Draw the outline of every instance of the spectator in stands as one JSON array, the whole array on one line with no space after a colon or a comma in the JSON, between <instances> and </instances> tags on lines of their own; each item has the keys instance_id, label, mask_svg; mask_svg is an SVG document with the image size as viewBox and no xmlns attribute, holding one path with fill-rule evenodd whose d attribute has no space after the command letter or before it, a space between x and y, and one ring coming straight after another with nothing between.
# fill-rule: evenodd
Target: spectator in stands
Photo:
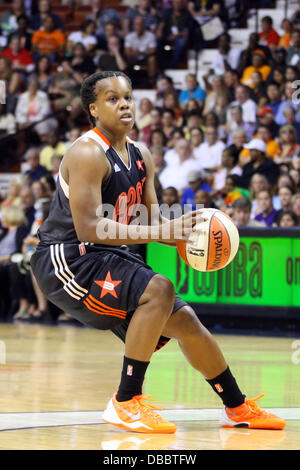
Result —
<instances>
[{"instance_id":1,"label":"spectator in stands","mask_svg":"<svg viewBox=\"0 0 300 470\"><path fill-rule=\"evenodd\" d=\"M13 0L11 4L10 8L3 12L0 19L0 26L2 33L4 36L8 36L12 33L14 33L17 29L17 18L21 15L25 15L24 2L23 0Z\"/></svg>"},{"instance_id":2,"label":"spectator in stands","mask_svg":"<svg viewBox=\"0 0 300 470\"><path fill-rule=\"evenodd\" d=\"M300 22L300 1L298 0L298 4L296 9L291 17L291 22L294 24L292 25L298 26Z\"/></svg>"},{"instance_id":3,"label":"spectator in stands","mask_svg":"<svg viewBox=\"0 0 300 470\"><path fill-rule=\"evenodd\" d=\"M183 0L172 0L172 8L166 10L163 14L162 19L158 27L156 36L159 41L160 68L164 69L167 68L176 68L182 59L191 38L194 32L195 22L193 17L184 4ZM171 58L168 62L165 57L164 50L165 46L171 46L172 50Z\"/></svg>"},{"instance_id":4,"label":"spectator in stands","mask_svg":"<svg viewBox=\"0 0 300 470\"><path fill-rule=\"evenodd\" d=\"M225 127L226 122L227 118L227 111L228 111L231 100L230 93L226 90L217 93L216 100L215 104L211 111L212 112L218 117L218 120L219 124L222 128ZM207 117L209 115L206 115L206 119Z\"/></svg>"},{"instance_id":5,"label":"spectator in stands","mask_svg":"<svg viewBox=\"0 0 300 470\"><path fill-rule=\"evenodd\" d=\"M200 189L196 191L195 196L195 205L201 208L213 208L215 207L210 194L205 190L201 189Z\"/></svg>"},{"instance_id":6,"label":"spectator in stands","mask_svg":"<svg viewBox=\"0 0 300 470\"><path fill-rule=\"evenodd\" d=\"M150 123L146 126L143 127L140 132L140 139L148 145L150 145L150 140L151 132L156 129L159 129L161 126L161 119L162 113L160 108L155 107L151 109L150 114Z\"/></svg>"},{"instance_id":7,"label":"spectator in stands","mask_svg":"<svg viewBox=\"0 0 300 470\"><path fill-rule=\"evenodd\" d=\"M55 28L55 24L51 15L46 15L43 20L43 29L38 29L34 34L32 38L32 48L36 58L42 55L47 55L53 61L57 60L63 56L65 51L66 43L66 39L64 33L60 30Z\"/></svg>"},{"instance_id":8,"label":"spectator in stands","mask_svg":"<svg viewBox=\"0 0 300 470\"><path fill-rule=\"evenodd\" d=\"M87 15L86 19L91 19L96 22L97 27L96 32L97 37L101 39L105 39L105 25L109 22L114 25L118 28L120 25L121 20L121 16L118 11L114 8L102 8L102 0L90 0L91 8L92 9L91 13Z\"/></svg>"},{"instance_id":9,"label":"spectator in stands","mask_svg":"<svg viewBox=\"0 0 300 470\"><path fill-rule=\"evenodd\" d=\"M234 149L234 150L238 152L239 156L239 163L242 168L250 159L250 154L249 150L244 148L244 146L247 142L247 136L245 131L243 127L239 127L233 131L232 134L233 142L229 147Z\"/></svg>"},{"instance_id":10,"label":"spectator in stands","mask_svg":"<svg viewBox=\"0 0 300 470\"><path fill-rule=\"evenodd\" d=\"M73 47L71 55L71 59L70 64L72 69L79 79L80 82L84 80L88 76L92 74L96 71L96 67L92 58L82 43L76 43Z\"/></svg>"},{"instance_id":11,"label":"spectator in stands","mask_svg":"<svg viewBox=\"0 0 300 470\"><path fill-rule=\"evenodd\" d=\"M205 90L200 87L195 74L189 73L186 77L185 79L186 83L186 89L182 90L179 95L179 99L181 107L184 108L187 102L191 99L195 99L203 106L205 100L206 94Z\"/></svg>"},{"instance_id":12,"label":"spectator in stands","mask_svg":"<svg viewBox=\"0 0 300 470\"><path fill-rule=\"evenodd\" d=\"M249 141L252 137L256 128L254 124L244 122L243 117L243 108L239 105L230 105L230 119L226 123L225 127L227 135L227 146L232 145L233 141L233 133L236 129L241 128L245 130L246 136L246 140Z\"/></svg>"},{"instance_id":13,"label":"spectator in stands","mask_svg":"<svg viewBox=\"0 0 300 470\"><path fill-rule=\"evenodd\" d=\"M98 37L97 55L99 52L100 54L107 51L108 49L108 41L110 37L114 36L118 36L121 42L121 47L123 51L123 40L119 34L119 32L118 27L114 24L116 23L112 22L109 21L105 23L104 28L104 32L103 36Z\"/></svg>"},{"instance_id":14,"label":"spectator in stands","mask_svg":"<svg viewBox=\"0 0 300 470\"><path fill-rule=\"evenodd\" d=\"M261 23L261 27L262 31L263 32L259 33L260 39L260 43L269 47L273 49L275 49L277 46L279 42L280 38L278 34L273 28L273 20L270 16L266 16L262 18Z\"/></svg>"},{"instance_id":15,"label":"spectator in stands","mask_svg":"<svg viewBox=\"0 0 300 470\"><path fill-rule=\"evenodd\" d=\"M294 190L291 186L285 185L287 186L281 186L278 191L278 194L280 202L280 209L278 213L278 218L284 210L292 210L292 198L294 194Z\"/></svg>"},{"instance_id":16,"label":"spectator in stands","mask_svg":"<svg viewBox=\"0 0 300 470\"><path fill-rule=\"evenodd\" d=\"M15 178L10 182L7 194L4 200L1 205L1 209L12 205L15 206L21 206L20 192L21 188L21 183L20 179L16 178Z\"/></svg>"},{"instance_id":17,"label":"spectator in stands","mask_svg":"<svg viewBox=\"0 0 300 470\"><path fill-rule=\"evenodd\" d=\"M285 77L286 81L288 81L292 82L299 79L299 74L298 70L296 66L289 65L285 67Z\"/></svg>"},{"instance_id":18,"label":"spectator in stands","mask_svg":"<svg viewBox=\"0 0 300 470\"><path fill-rule=\"evenodd\" d=\"M13 71L21 72L25 78L27 72L31 72L34 68L34 64L32 56L30 52L26 49L21 47L21 42L19 36L12 36L9 43L8 47L2 52L1 57L7 57L11 62L11 66Z\"/></svg>"},{"instance_id":19,"label":"spectator in stands","mask_svg":"<svg viewBox=\"0 0 300 470\"><path fill-rule=\"evenodd\" d=\"M292 65L294 66L298 65L298 64L300 60L300 31L296 29L292 31L291 36L291 44L289 48L287 50L287 55L286 62L288 65Z\"/></svg>"},{"instance_id":20,"label":"spectator in stands","mask_svg":"<svg viewBox=\"0 0 300 470\"><path fill-rule=\"evenodd\" d=\"M267 107L272 109L274 115L276 115L278 111L279 107L281 103L281 93L280 86L275 82L270 82L267 86L266 91L267 95L267 99L265 105Z\"/></svg>"},{"instance_id":21,"label":"spectator in stands","mask_svg":"<svg viewBox=\"0 0 300 470\"><path fill-rule=\"evenodd\" d=\"M297 113L296 115L296 110L292 107L289 105L287 105L283 110L283 114L287 124L289 124L293 126L297 134L297 140L299 140L300 138L300 122L296 120L299 119L299 114Z\"/></svg>"},{"instance_id":22,"label":"spectator in stands","mask_svg":"<svg viewBox=\"0 0 300 470\"><path fill-rule=\"evenodd\" d=\"M286 106L290 106L294 108L297 112L298 105L297 100L293 100L293 96L296 90L294 84L293 86L293 82L286 82L285 87L285 100L282 100L277 112L275 119L276 123L280 126L282 126L287 123L286 119L284 115L284 110Z\"/></svg>"},{"instance_id":23,"label":"spectator in stands","mask_svg":"<svg viewBox=\"0 0 300 470\"><path fill-rule=\"evenodd\" d=\"M23 186L20 191L20 203L25 215L27 223L26 223L24 228L23 235L25 236L29 234L33 223L35 219L35 217L34 198L32 190L30 186ZM30 181L32 181L31 178ZM27 154L28 156L28 151Z\"/></svg>"},{"instance_id":24,"label":"spectator in stands","mask_svg":"<svg viewBox=\"0 0 300 470\"><path fill-rule=\"evenodd\" d=\"M61 140L60 139L59 133L57 129L53 129L53 131L49 132L45 135L43 140L46 145L40 152L40 161L41 165L45 167L49 171L53 171L52 160L53 155L64 155L66 152L68 147L67 147L66 143Z\"/></svg>"},{"instance_id":25,"label":"spectator in stands","mask_svg":"<svg viewBox=\"0 0 300 470\"><path fill-rule=\"evenodd\" d=\"M208 114L209 112L213 110L216 105L217 99L220 93L226 90L223 77L222 76L212 75L211 77L210 75L208 81L204 75L203 78L206 83L206 89L207 93L204 106L203 113L204 116Z\"/></svg>"},{"instance_id":26,"label":"spectator in stands","mask_svg":"<svg viewBox=\"0 0 300 470\"><path fill-rule=\"evenodd\" d=\"M54 29L57 30L64 30L64 26L62 21L60 17L56 14L51 12L51 0L39 0L38 5L38 11L39 12L34 15L33 15L30 27L32 30L37 31L41 29L44 25L44 20L49 16L51 16L53 23Z\"/></svg>"},{"instance_id":27,"label":"spectator in stands","mask_svg":"<svg viewBox=\"0 0 300 470\"><path fill-rule=\"evenodd\" d=\"M271 71L271 67L266 63L266 57L263 51L257 49L252 52L252 64L245 68L241 79L241 83L248 86L252 89L254 87L253 80L253 72L260 72L262 76L263 81L266 81Z\"/></svg>"},{"instance_id":28,"label":"spectator in stands","mask_svg":"<svg viewBox=\"0 0 300 470\"><path fill-rule=\"evenodd\" d=\"M258 193L257 197L258 203L258 213L255 217L254 220L261 222L263 222L266 226L271 227L275 222L278 212L273 206L272 197L271 192L267 190L263 190Z\"/></svg>"},{"instance_id":29,"label":"spectator in stands","mask_svg":"<svg viewBox=\"0 0 300 470\"><path fill-rule=\"evenodd\" d=\"M277 154L279 150L279 145L277 141L272 138L272 134L270 128L266 125L262 125L262 124L258 126L257 131L257 137L265 142L266 146L266 154L273 159L274 159Z\"/></svg>"},{"instance_id":30,"label":"spectator in stands","mask_svg":"<svg viewBox=\"0 0 300 470\"><path fill-rule=\"evenodd\" d=\"M176 92L168 92L164 94L163 104L163 108L170 109L174 110L175 118L175 123L177 127L182 127L183 123L183 111L181 108L178 96Z\"/></svg>"},{"instance_id":31,"label":"spectator in stands","mask_svg":"<svg viewBox=\"0 0 300 470\"><path fill-rule=\"evenodd\" d=\"M242 168L238 165L239 155L234 147L228 147L223 150L222 155L222 161L220 166L217 170L214 175L213 183L213 187L214 191L218 191L223 189L226 183L226 179L228 175L235 174L240 176L242 173Z\"/></svg>"},{"instance_id":32,"label":"spectator in stands","mask_svg":"<svg viewBox=\"0 0 300 470\"><path fill-rule=\"evenodd\" d=\"M240 84L239 74L237 70L226 70L223 76L224 78L224 84L226 88L230 95L232 102L235 98L235 91L236 87Z\"/></svg>"},{"instance_id":33,"label":"spectator in stands","mask_svg":"<svg viewBox=\"0 0 300 470\"><path fill-rule=\"evenodd\" d=\"M139 130L143 129L146 126L150 124L151 120L151 111L153 107L153 105L150 99L146 97L145 97L141 99L139 103L138 110L136 118L136 123Z\"/></svg>"},{"instance_id":34,"label":"spectator in stands","mask_svg":"<svg viewBox=\"0 0 300 470\"><path fill-rule=\"evenodd\" d=\"M240 58L240 64L239 62L238 72L242 75L244 69L252 64L252 55L254 50L261 50L265 54L268 64L272 64L272 58L270 50L268 46L264 45L260 42L260 37L258 33L250 33L248 45L246 49L242 51Z\"/></svg>"},{"instance_id":35,"label":"spectator in stands","mask_svg":"<svg viewBox=\"0 0 300 470\"><path fill-rule=\"evenodd\" d=\"M40 165L40 151L37 147L32 147L27 150L27 151L25 155L25 159L27 162L29 166L29 170L25 171L25 175L29 181L29 184L33 182L38 180L48 172L47 168L43 167L45 166ZM21 193L21 199L22 197L22 191Z\"/></svg>"},{"instance_id":36,"label":"spectator in stands","mask_svg":"<svg viewBox=\"0 0 300 470\"><path fill-rule=\"evenodd\" d=\"M199 127L191 127L189 130L189 136L191 145L193 152L194 158L195 156L194 151L199 148L199 146L203 143L204 139L204 134L201 128Z\"/></svg>"},{"instance_id":37,"label":"spectator in stands","mask_svg":"<svg viewBox=\"0 0 300 470\"><path fill-rule=\"evenodd\" d=\"M218 49L212 64L211 67L217 75L222 75L228 70L234 70L238 68L240 57L241 52L238 48L231 47L231 36L225 32L219 37L218 44Z\"/></svg>"},{"instance_id":38,"label":"spectator in stands","mask_svg":"<svg viewBox=\"0 0 300 470\"><path fill-rule=\"evenodd\" d=\"M257 114L257 126L260 125L267 125L271 132L273 140L274 139L278 137L280 126L279 127L277 123L276 125L274 114L272 108L268 107L269 106L265 106L261 108L260 109Z\"/></svg>"},{"instance_id":39,"label":"spectator in stands","mask_svg":"<svg viewBox=\"0 0 300 470\"><path fill-rule=\"evenodd\" d=\"M198 0L188 0L188 8L190 12L197 21L201 25L214 18L219 17L222 21L222 22L226 23L228 19L225 6L223 0L209 0L205 2L202 2Z\"/></svg>"},{"instance_id":40,"label":"spectator in stands","mask_svg":"<svg viewBox=\"0 0 300 470\"><path fill-rule=\"evenodd\" d=\"M275 184L278 178L279 174L279 170L278 166L274 163L272 159L266 156L266 146L265 142L260 139L253 139L248 143L244 147L250 150L250 162L246 164L243 168L242 179L241 183L243 187L248 188L252 177L255 173L259 173L265 175L268 181L271 185Z\"/></svg>"},{"instance_id":41,"label":"spectator in stands","mask_svg":"<svg viewBox=\"0 0 300 470\"><path fill-rule=\"evenodd\" d=\"M199 165L198 161L193 158L191 149L190 142L185 139L178 139L175 146L175 151L177 155L176 163L171 166L167 165L160 175L160 181L163 188L165 188L171 185L175 187L179 191L183 190L188 184L187 176L191 170L199 170Z\"/></svg>"},{"instance_id":42,"label":"spectator in stands","mask_svg":"<svg viewBox=\"0 0 300 470\"><path fill-rule=\"evenodd\" d=\"M284 210L278 216L276 220L276 223L278 227L282 227L286 228L293 227L298 227L299 225L297 217L295 213L291 210Z\"/></svg>"},{"instance_id":43,"label":"spectator in stands","mask_svg":"<svg viewBox=\"0 0 300 470\"><path fill-rule=\"evenodd\" d=\"M208 126L205 130L205 142L201 144L198 148L194 150L194 155L198 162L199 168L208 169L212 172L216 170L221 164L222 158L222 153L225 147L225 143L218 139L218 132L217 128L212 126Z\"/></svg>"},{"instance_id":44,"label":"spectator in stands","mask_svg":"<svg viewBox=\"0 0 300 470\"><path fill-rule=\"evenodd\" d=\"M155 84L157 71L156 56L156 47L157 47L155 35L151 32L146 30L145 25L144 17L136 17L134 20L134 32L128 33L125 37L125 56L129 65L133 67L137 65L145 65L150 86Z\"/></svg>"},{"instance_id":45,"label":"spectator in stands","mask_svg":"<svg viewBox=\"0 0 300 470\"><path fill-rule=\"evenodd\" d=\"M170 136L176 127L175 117L175 113L173 110L169 109L164 109L162 113L162 116L161 121L162 127L161 128L167 140Z\"/></svg>"},{"instance_id":46,"label":"spectator in stands","mask_svg":"<svg viewBox=\"0 0 300 470\"><path fill-rule=\"evenodd\" d=\"M251 218L254 218L257 213L258 207L258 205L257 196L260 191L269 189L269 184L267 178L263 175L259 173L255 173L252 177L250 181L249 189L251 197L252 205L251 214Z\"/></svg>"},{"instance_id":47,"label":"spectator in stands","mask_svg":"<svg viewBox=\"0 0 300 470\"><path fill-rule=\"evenodd\" d=\"M255 124L256 120L257 105L250 97L250 91L248 87L244 85L239 85L235 91L235 101L231 105L240 105L242 109L243 113L243 121L246 123L250 123ZM229 110L228 113L229 115Z\"/></svg>"},{"instance_id":48,"label":"spectator in stands","mask_svg":"<svg viewBox=\"0 0 300 470\"><path fill-rule=\"evenodd\" d=\"M159 145L160 145L166 148L167 140L167 138L165 134L161 128L159 128L152 131L151 130L150 141L150 146Z\"/></svg>"},{"instance_id":49,"label":"spectator in stands","mask_svg":"<svg viewBox=\"0 0 300 470\"><path fill-rule=\"evenodd\" d=\"M167 165L164 159L165 151L164 147L159 145L156 145L151 147L151 153L155 169L155 173L159 178L160 173L165 169Z\"/></svg>"},{"instance_id":50,"label":"spectator in stands","mask_svg":"<svg viewBox=\"0 0 300 470\"><path fill-rule=\"evenodd\" d=\"M97 45L98 40L95 33L96 31L96 22L90 19L88 19L83 22L79 31L72 31L67 38L67 44L66 49L69 54L72 54L75 43L82 43L86 49L89 53L94 51Z\"/></svg>"},{"instance_id":51,"label":"spectator in stands","mask_svg":"<svg viewBox=\"0 0 300 470\"><path fill-rule=\"evenodd\" d=\"M296 157L300 147L298 143L298 136L296 130L292 124L286 124L280 128L279 141L279 148L274 160L278 164L287 162L288 163L293 161L294 157Z\"/></svg>"},{"instance_id":52,"label":"spectator in stands","mask_svg":"<svg viewBox=\"0 0 300 470\"><path fill-rule=\"evenodd\" d=\"M177 141L181 139L184 139L185 137L184 133L181 128L177 127L179 128L175 128L171 133L167 141L167 148L170 149L170 151L173 151L175 148ZM169 150L166 153L166 157L168 157L169 153ZM167 158L166 160L168 162Z\"/></svg>"},{"instance_id":53,"label":"spectator in stands","mask_svg":"<svg viewBox=\"0 0 300 470\"><path fill-rule=\"evenodd\" d=\"M18 228L26 223L26 219L23 211L20 207L14 206L9 206L2 209L2 225L6 232L5 236L0 241L0 272L1 292L3 296L8 297L7 293L10 291L10 285L8 281L9 275L9 266L12 255L20 250L22 241L18 235Z\"/></svg>"},{"instance_id":54,"label":"spectator in stands","mask_svg":"<svg viewBox=\"0 0 300 470\"><path fill-rule=\"evenodd\" d=\"M133 31L135 18L139 16L144 18L145 26L146 29L155 33L158 23L158 19L155 11L150 0L138 0L135 7L129 7L127 10L123 19L123 35L126 36L129 32Z\"/></svg>"},{"instance_id":55,"label":"spectator in stands","mask_svg":"<svg viewBox=\"0 0 300 470\"><path fill-rule=\"evenodd\" d=\"M259 109L265 102L266 96L266 89L265 85L266 85L262 75L259 71L254 71L251 76L252 84L251 88L252 90L251 97L257 104Z\"/></svg>"},{"instance_id":56,"label":"spectator in stands","mask_svg":"<svg viewBox=\"0 0 300 470\"><path fill-rule=\"evenodd\" d=\"M293 26L292 22L287 18L284 18L281 24L281 28L284 32L284 33L280 38L278 45L279 49L280 48L288 49L290 45L291 39L291 34Z\"/></svg>"},{"instance_id":57,"label":"spectator in stands","mask_svg":"<svg viewBox=\"0 0 300 470\"><path fill-rule=\"evenodd\" d=\"M174 84L172 78L168 76L164 75L160 77L159 77L156 83L156 106L161 107L163 106L163 96L168 92L175 92L178 94L180 93L175 89Z\"/></svg>"},{"instance_id":58,"label":"spectator in stands","mask_svg":"<svg viewBox=\"0 0 300 470\"><path fill-rule=\"evenodd\" d=\"M103 52L99 57L97 70L100 71L110 71L108 70L124 71L127 69L128 65L126 60L121 49L121 45L120 38L114 34L107 39L107 52Z\"/></svg>"},{"instance_id":59,"label":"spectator in stands","mask_svg":"<svg viewBox=\"0 0 300 470\"><path fill-rule=\"evenodd\" d=\"M14 134L16 131L16 120L14 114L10 113L7 112L6 104L1 104L0 102L0 138L4 135L10 134Z\"/></svg>"},{"instance_id":60,"label":"spectator in stands","mask_svg":"<svg viewBox=\"0 0 300 470\"><path fill-rule=\"evenodd\" d=\"M300 171L298 169L292 168L291 168L289 172L289 176L290 176L293 183L293 186L298 189L300 189L299 187L300 183Z\"/></svg>"},{"instance_id":61,"label":"spectator in stands","mask_svg":"<svg viewBox=\"0 0 300 470\"><path fill-rule=\"evenodd\" d=\"M233 210L233 219L238 228L251 228L263 227L266 225L259 221L250 218L251 214L251 201L245 197L241 197L234 201L233 206L232 204Z\"/></svg>"},{"instance_id":62,"label":"spectator in stands","mask_svg":"<svg viewBox=\"0 0 300 470\"><path fill-rule=\"evenodd\" d=\"M16 108L16 119L17 123L21 128L26 127L41 120L47 116L51 111L51 107L49 99L47 93L38 89L38 84L37 80L32 76L28 82L27 90L19 96Z\"/></svg>"},{"instance_id":63,"label":"spectator in stands","mask_svg":"<svg viewBox=\"0 0 300 470\"><path fill-rule=\"evenodd\" d=\"M179 197L177 189L175 187L169 186L164 189L162 195L162 202L163 204L167 204L170 208L171 207L175 204L179 204ZM172 212L170 215L171 215L172 218Z\"/></svg>"},{"instance_id":64,"label":"spectator in stands","mask_svg":"<svg viewBox=\"0 0 300 470\"><path fill-rule=\"evenodd\" d=\"M75 127L75 121L82 112L81 100L79 95L80 93L80 86L84 79L82 74L74 71L71 64L72 59L64 57L61 63L62 71L55 76L54 86L49 88L49 93L53 94L56 97L53 101L53 106L55 110L65 110L69 111L68 124L70 128Z\"/></svg>"},{"instance_id":65,"label":"spectator in stands","mask_svg":"<svg viewBox=\"0 0 300 470\"><path fill-rule=\"evenodd\" d=\"M17 70L13 70L12 68L10 59L7 57L0 57L0 80L5 81L6 99L7 109L9 112L13 111L15 106L15 102L17 98L16 94L21 88L23 81L21 76Z\"/></svg>"},{"instance_id":66,"label":"spectator in stands","mask_svg":"<svg viewBox=\"0 0 300 470\"><path fill-rule=\"evenodd\" d=\"M31 51L31 46L32 32L29 28L29 19L25 14L21 14L21 15L17 17L17 28L8 38L8 44L13 34L14 35L20 38L20 47L23 48L28 49L26 50Z\"/></svg>"},{"instance_id":67,"label":"spectator in stands","mask_svg":"<svg viewBox=\"0 0 300 470\"><path fill-rule=\"evenodd\" d=\"M188 187L184 190L182 195L181 202L182 206L187 205L191 205L191 209L195 211L196 205L195 198L197 191L201 190L211 193L212 189L205 181L205 175L204 171L200 170L193 170L188 173L187 177Z\"/></svg>"},{"instance_id":68,"label":"spectator in stands","mask_svg":"<svg viewBox=\"0 0 300 470\"><path fill-rule=\"evenodd\" d=\"M29 76L29 79L33 78L37 81L39 90L43 91L47 93L49 88L53 86L54 84L54 77L51 73L51 67L52 65L49 57L45 55L41 55L43 56L40 56L36 63L35 70L32 75Z\"/></svg>"}]
</instances>

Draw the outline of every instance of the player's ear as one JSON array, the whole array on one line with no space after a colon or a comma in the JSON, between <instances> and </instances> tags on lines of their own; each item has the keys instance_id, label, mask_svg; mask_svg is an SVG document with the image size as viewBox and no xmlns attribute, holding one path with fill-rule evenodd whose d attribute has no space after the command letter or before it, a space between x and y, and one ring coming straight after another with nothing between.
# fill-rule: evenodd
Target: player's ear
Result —
<instances>
[{"instance_id":1,"label":"player's ear","mask_svg":"<svg viewBox=\"0 0 300 470\"><path fill-rule=\"evenodd\" d=\"M89 106L89 110L92 116L96 119L98 119L98 115L95 103L91 103Z\"/></svg>"}]
</instances>

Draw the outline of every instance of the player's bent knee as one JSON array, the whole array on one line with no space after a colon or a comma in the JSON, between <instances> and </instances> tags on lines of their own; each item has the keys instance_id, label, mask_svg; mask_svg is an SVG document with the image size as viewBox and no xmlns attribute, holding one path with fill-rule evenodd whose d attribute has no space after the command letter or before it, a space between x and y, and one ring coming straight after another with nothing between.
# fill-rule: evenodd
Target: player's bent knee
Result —
<instances>
[{"instance_id":1,"label":"player's bent knee","mask_svg":"<svg viewBox=\"0 0 300 470\"><path fill-rule=\"evenodd\" d=\"M190 336L191 337L197 334L197 336L203 334L207 331L200 321L195 312L190 306L186 306L175 312L174 317L176 316L177 335L176 336L179 340L184 337Z\"/></svg>"},{"instance_id":2,"label":"player's bent knee","mask_svg":"<svg viewBox=\"0 0 300 470\"><path fill-rule=\"evenodd\" d=\"M157 303L162 306L163 309L167 311L173 308L175 296L175 290L174 286L170 280L164 276L157 274L153 276L140 300L140 304L147 302Z\"/></svg>"}]
</instances>

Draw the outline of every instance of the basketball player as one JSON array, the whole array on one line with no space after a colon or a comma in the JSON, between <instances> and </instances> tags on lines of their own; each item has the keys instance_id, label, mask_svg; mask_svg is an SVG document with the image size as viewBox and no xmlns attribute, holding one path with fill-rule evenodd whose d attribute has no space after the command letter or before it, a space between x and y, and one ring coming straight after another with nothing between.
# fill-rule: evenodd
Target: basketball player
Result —
<instances>
[{"instance_id":1,"label":"basketball player","mask_svg":"<svg viewBox=\"0 0 300 470\"><path fill-rule=\"evenodd\" d=\"M135 108L130 79L121 72L104 72L91 75L82 85L81 96L83 105L94 128L77 139L68 150L61 163L56 194L50 213L39 232L40 242L31 262L33 271L42 290L49 300L84 324L103 330L109 329L125 342L125 354L119 388L110 401L103 415L104 421L127 430L145 433L174 433L177 426L161 417L154 406L148 403L142 392L144 377L152 355L172 338L176 339L190 364L201 373L224 403L221 425L233 427L243 424L253 428L281 429L285 427L284 420L262 410L253 399L247 399L240 390L215 340L198 319L192 308L175 294L173 285L168 279L152 271L139 256L130 252L129 245L147 243L155 240L175 245L180 236L187 239L192 229L192 225L202 220L201 211L192 212L174 220L158 218L147 225L141 225L138 240L136 236L136 226L131 224L133 204L143 204L151 214L151 205L159 209L154 186L154 167L148 149L139 143L130 141L126 136L134 124ZM105 204L111 204L114 208L112 217L106 217L98 210ZM161 233L167 228L170 234L166 241ZM114 236L106 237L113 232Z\"/></svg>"}]
</instances>

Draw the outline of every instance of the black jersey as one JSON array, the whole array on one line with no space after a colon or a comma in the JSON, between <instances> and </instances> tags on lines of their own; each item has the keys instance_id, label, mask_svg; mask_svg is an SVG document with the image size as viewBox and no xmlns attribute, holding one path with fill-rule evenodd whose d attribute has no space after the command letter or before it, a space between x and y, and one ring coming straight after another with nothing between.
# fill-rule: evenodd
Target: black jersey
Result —
<instances>
[{"instance_id":1,"label":"black jersey","mask_svg":"<svg viewBox=\"0 0 300 470\"><path fill-rule=\"evenodd\" d=\"M129 158L129 166L127 166L111 144L97 128L94 128L77 139L90 138L94 140L102 147L111 166L111 175L102 183L102 206L106 212L104 215L114 220L123 224L129 224L136 211L133 211L133 207L137 208L142 199L143 186L146 179L146 170L142 155L138 147L131 140L127 139L127 146ZM57 181L56 191L48 217L41 226L38 233L41 243L49 245L55 243L76 243L85 242L85 240L78 240L73 221L69 201L69 186L64 180L60 171ZM108 209L112 207L112 212Z\"/></svg>"}]
</instances>

